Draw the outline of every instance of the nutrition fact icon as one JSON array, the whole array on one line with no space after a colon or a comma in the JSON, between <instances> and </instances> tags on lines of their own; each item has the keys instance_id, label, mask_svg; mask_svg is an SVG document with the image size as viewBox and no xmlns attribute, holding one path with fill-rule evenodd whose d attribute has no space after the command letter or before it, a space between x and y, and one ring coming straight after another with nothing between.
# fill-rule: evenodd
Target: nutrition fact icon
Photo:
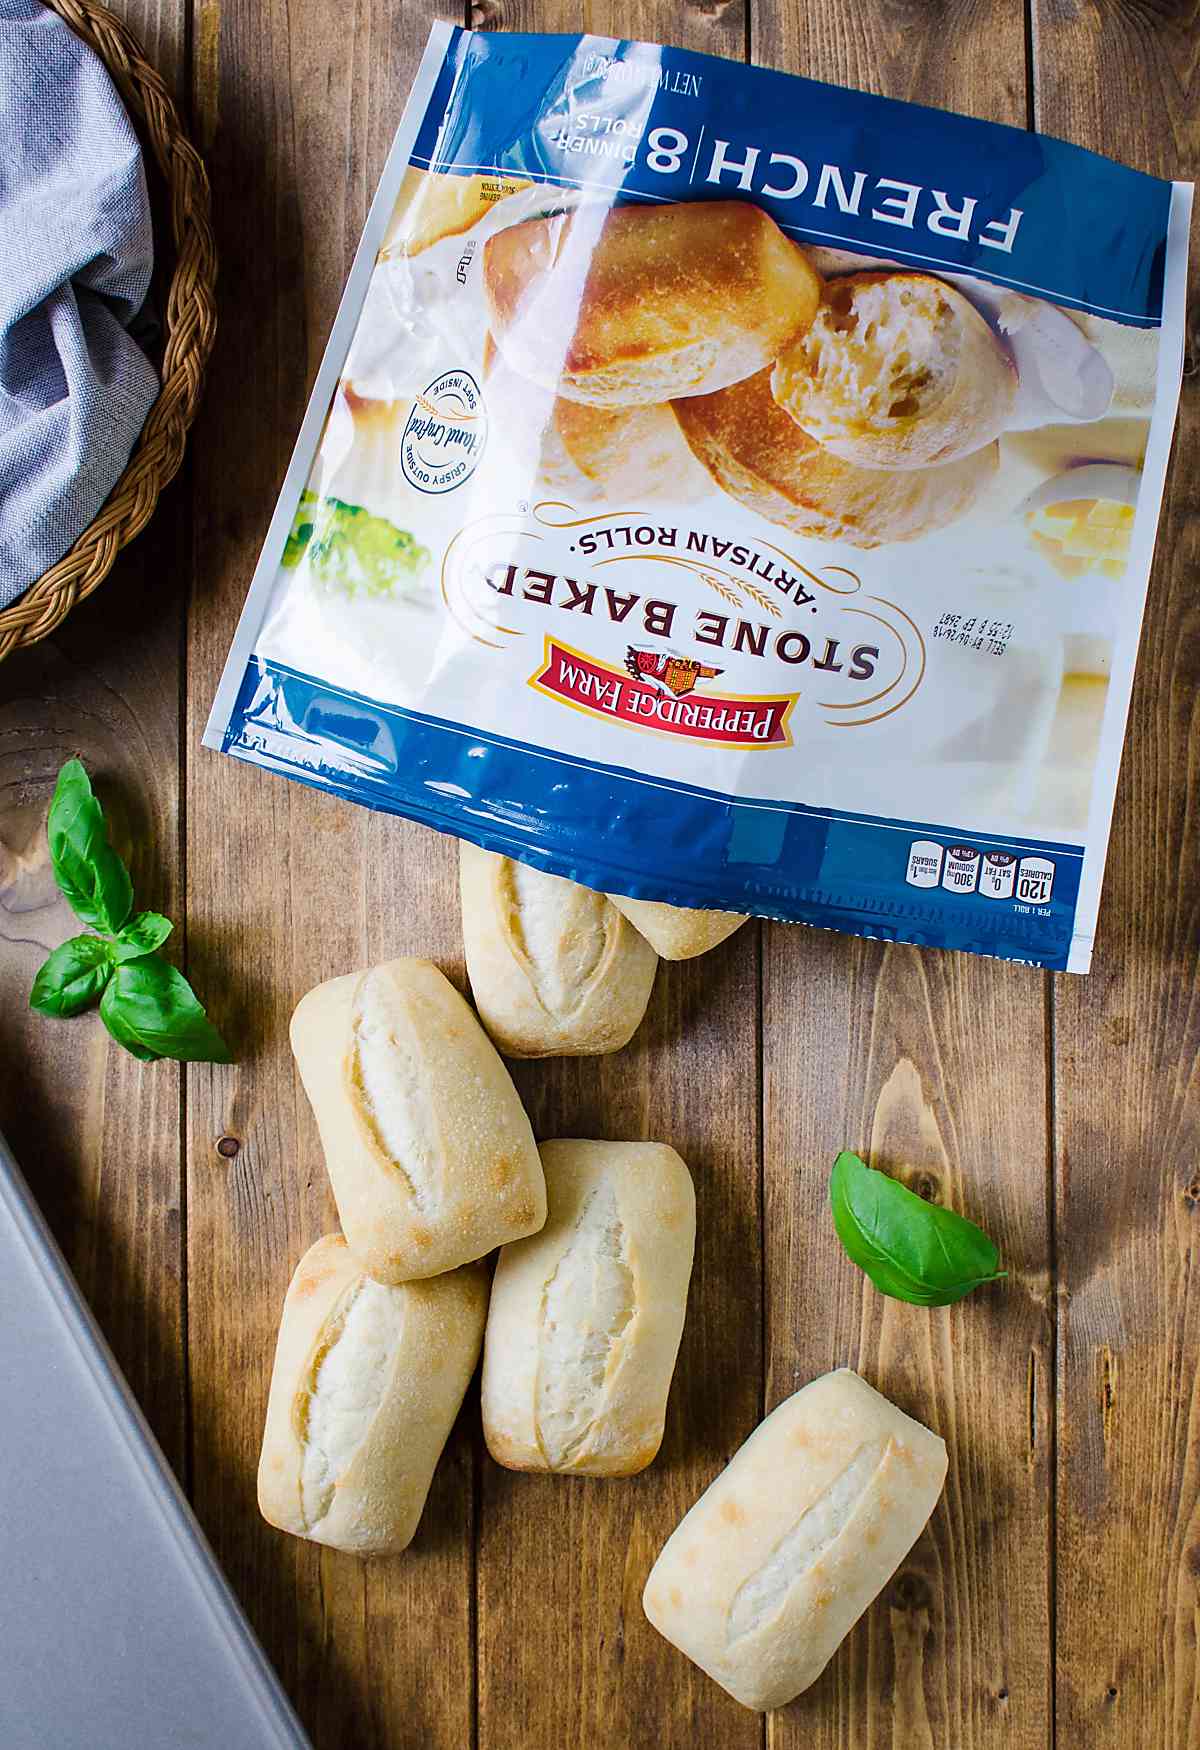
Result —
<instances>
[{"instance_id":1,"label":"nutrition fact icon","mask_svg":"<svg viewBox=\"0 0 1200 1750\"><path fill-rule=\"evenodd\" d=\"M1011 898L1014 892L1017 866L1017 858L1013 853L991 851L984 854L980 873L979 890L985 897L1001 900Z\"/></svg>"},{"instance_id":2,"label":"nutrition fact icon","mask_svg":"<svg viewBox=\"0 0 1200 1750\"><path fill-rule=\"evenodd\" d=\"M981 860L980 853L971 847L957 844L947 848L941 886L948 891L963 893L973 892L977 888Z\"/></svg>"},{"instance_id":3,"label":"nutrition fact icon","mask_svg":"<svg viewBox=\"0 0 1200 1750\"><path fill-rule=\"evenodd\" d=\"M927 838L911 841L908 852L905 879L907 885L924 889L941 888L951 893L974 894L995 901L1016 901L1025 906L1049 904L1054 885L1055 865L1048 857L1031 855L1020 858L1013 852L994 850L982 852L969 845L956 843L946 847Z\"/></svg>"},{"instance_id":4,"label":"nutrition fact icon","mask_svg":"<svg viewBox=\"0 0 1200 1750\"><path fill-rule=\"evenodd\" d=\"M943 848L935 842L926 840L917 840L910 845L907 866L906 881L909 885L920 888L933 888L938 885L941 875L943 859Z\"/></svg>"}]
</instances>

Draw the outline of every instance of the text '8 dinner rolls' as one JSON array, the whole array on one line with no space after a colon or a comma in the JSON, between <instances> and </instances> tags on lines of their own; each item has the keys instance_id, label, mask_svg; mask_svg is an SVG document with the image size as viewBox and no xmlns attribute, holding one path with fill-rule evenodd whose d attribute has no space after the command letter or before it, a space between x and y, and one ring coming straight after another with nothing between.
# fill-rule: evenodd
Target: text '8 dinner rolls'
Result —
<instances>
[{"instance_id":1,"label":"text '8 dinner rolls'","mask_svg":"<svg viewBox=\"0 0 1200 1750\"><path fill-rule=\"evenodd\" d=\"M558 1140L541 1145L550 1208L547 1225L539 1236L504 1247L496 1271L488 1317L481 1395L484 1435L493 1458L511 1469L620 1477L640 1471L652 1461L661 1443L670 1384L683 1328L695 1237L695 1198L687 1167L673 1149L663 1144Z\"/></svg>"},{"instance_id":2,"label":"text '8 dinner rolls'","mask_svg":"<svg viewBox=\"0 0 1200 1750\"><path fill-rule=\"evenodd\" d=\"M747 202L715 201L656 205L591 206L514 225L493 235L485 245L483 275L495 341L513 369L569 399L604 405L655 403L718 389L765 367L807 326L817 309L821 281L800 248L788 240L768 214Z\"/></svg>"},{"instance_id":3,"label":"text '8 dinner rolls'","mask_svg":"<svg viewBox=\"0 0 1200 1750\"><path fill-rule=\"evenodd\" d=\"M658 962L654 950L605 895L461 841L460 864L462 924L466 961L476 1008L493 1041L509 1056L590 1055L614 1051L627 1044L646 1011Z\"/></svg>"},{"instance_id":4,"label":"text '8 dinner rolls'","mask_svg":"<svg viewBox=\"0 0 1200 1750\"><path fill-rule=\"evenodd\" d=\"M663 960L674 961L688 959L707 953L729 937L749 919L745 914L677 906L610 894L611 902L642 934Z\"/></svg>"},{"instance_id":5,"label":"text '8 dinner rolls'","mask_svg":"<svg viewBox=\"0 0 1200 1750\"><path fill-rule=\"evenodd\" d=\"M545 1217L544 1181L530 1125L504 1065L468 1005L434 965L422 960L402 959L322 984L302 999L293 1016L290 1041L316 1117L341 1223L350 1246L370 1275L389 1283L429 1277L480 1257L500 1244L539 1230Z\"/></svg>"},{"instance_id":6,"label":"text '8 dinner rolls'","mask_svg":"<svg viewBox=\"0 0 1200 1750\"><path fill-rule=\"evenodd\" d=\"M886 1584L919 1536L940 1496L948 1465L944 1441L903 1413L848 1369L819 1378L782 1403L763 1421L677 1527L650 1572L642 1602L652 1625L746 1707L762 1710L783 1706L815 1681L846 1634Z\"/></svg>"},{"instance_id":7,"label":"text '8 dinner rolls'","mask_svg":"<svg viewBox=\"0 0 1200 1750\"><path fill-rule=\"evenodd\" d=\"M906 468L946 462L978 450L1001 435L1013 408L1017 382L1015 367L1005 347L975 306L954 287L926 273L863 272L830 281L812 326L779 358L772 376L773 395L806 432L836 455L871 468Z\"/></svg>"},{"instance_id":8,"label":"text '8 dinner rolls'","mask_svg":"<svg viewBox=\"0 0 1200 1750\"><path fill-rule=\"evenodd\" d=\"M865 548L914 539L948 525L970 508L997 470L999 456L998 442L939 467L885 471L865 468L839 458L816 443L773 398L770 371L766 370L715 394L674 402L677 418L693 452L726 492L755 512L799 534Z\"/></svg>"},{"instance_id":9,"label":"text '8 dinner rolls'","mask_svg":"<svg viewBox=\"0 0 1200 1750\"><path fill-rule=\"evenodd\" d=\"M356 1554L390 1553L404 1549L415 1534L435 1468L479 1356L486 1313L487 1275L484 1265L469 1266L426 1282L387 1286L368 1277L340 1235L323 1237L302 1258L286 1294L273 1371L258 1481L259 1507L270 1524L298 1536Z\"/></svg>"}]
</instances>

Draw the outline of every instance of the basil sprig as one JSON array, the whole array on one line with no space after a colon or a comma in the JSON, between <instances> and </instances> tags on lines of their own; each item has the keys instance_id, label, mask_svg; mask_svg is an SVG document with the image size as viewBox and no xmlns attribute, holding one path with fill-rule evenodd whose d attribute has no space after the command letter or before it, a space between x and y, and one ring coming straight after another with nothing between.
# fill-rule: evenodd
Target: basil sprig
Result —
<instances>
[{"instance_id":1,"label":"basil sprig","mask_svg":"<svg viewBox=\"0 0 1200 1750\"><path fill-rule=\"evenodd\" d=\"M69 1018L99 1003L101 1019L115 1041L140 1060L230 1061L228 1050L184 976L156 953L173 930L170 920L156 911L133 912L134 896L130 873L109 841L106 819L81 762L72 758L60 770L46 828L54 879L80 920L99 933L74 936L52 952L35 977L29 1000L32 1009L54 1018Z\"/></svg>"},{"instance_id":2,"label":"basil sprig","mask_svg":"<svg viewBox=\"0 0 1200 1750\"><path fill-rule=\"evenodd\" d=\"M1003 1278L997 1247L978 1226L951 1210L923 1199L896 1180L867 1166L858 1156L846 1150L837 1156L829 1186L835 1228L845 1250L882 1294L914 1304L934 1307L954 1303L982 1284Z\"/></svg>"}]
</instances>

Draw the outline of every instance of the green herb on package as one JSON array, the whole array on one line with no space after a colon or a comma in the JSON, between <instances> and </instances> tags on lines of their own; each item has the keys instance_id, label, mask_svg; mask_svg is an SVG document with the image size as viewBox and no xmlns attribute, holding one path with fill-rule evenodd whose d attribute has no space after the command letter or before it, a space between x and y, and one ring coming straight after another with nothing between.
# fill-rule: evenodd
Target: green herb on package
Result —
<instances>
[{"instance_id":1,"label":"green herb on package","mask_svg":"<svg viewBox=\"0 0 1200 1750\"><path fill-rule=\"evenodd\" d=\"M834 1224L844 1249L882 1294L914 1304L932 1306L954 1303L981 1285L1004 1277L996 1246L978 1226L951 1210L924 1200L896 1180L867 1166L858 1156L846 1150L838 1155L832 1172L830 1192Z\"/></svg>"},{"instance_id":2,"label":"green herb on package","mask_svg":"<svg viewBox=\"0 0 1200 1750\"><path fill-rule=\"evenodd\" d=\"M46 828L56 882L80 920L98 933L75 936L53 951L35 976L29 1006L45 1015L67 1019L99 1003L101 1018L113 1038L136 1057L146 1062L162 1059L229 1062L228 1050L183 975L157 954L173 928L167 917L155 912L135 912L131 875L109 841L106 820L81 761L72 758L60 770Z\"/></svg>"},{"instance_id":3,"label":"green herb on package","mask_svg":"<svg viewBox=\"0 0 1200 1750\"><path fill-rule=\"evenodd\" d=\"M325 587L353 597L361 593L369 597L388 598L398 588L418 580L430 563L430 553L410 532L399 529L388 520L349 503L304 490L284 549L282 564L295 568L305 556L313 577Z\"/></svg>"}]
</instances>

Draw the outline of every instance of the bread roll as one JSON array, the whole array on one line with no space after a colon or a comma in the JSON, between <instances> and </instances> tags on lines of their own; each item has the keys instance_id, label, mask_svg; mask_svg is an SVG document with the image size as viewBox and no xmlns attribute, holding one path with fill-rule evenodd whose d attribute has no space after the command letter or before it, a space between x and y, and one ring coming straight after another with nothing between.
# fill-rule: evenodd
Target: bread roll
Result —
<instances>
[{"instance_id":1,"label":"bread roll","mask_svg":"<svg viewBox=\"0 0 1200 1750\"><path fill-rule=\"evenodd\" d=\"M656 952L606 898L588 888L460 841L460 881L463 939L473 997L482 1022L498 1047L512 1058L602 1054L617 1050L628 1043L646 1011L657 967Z\"/></svg>"},{"instance_id":2,"label":"bread roll","mask_svg":"<svg viewBox=\"0 0 1200 1750\"><path fill-rule=\"evenodd\" d=\"M512 369L569 399L604 406L661 403L673 398L711 392L765 367L808 326L818 305L821 283L801 249L787 239L769 215L747 202L707 202L593 207L518 223L492 236L484 247L483 275L493 335Z\"/></svg>"},{"instance_id":3,"label":"bread roll","mask_svg":"<svg viewBox=\"0 0 1200 1750\"><path fill-rule=\"evenodd\" d=\"M548 1223L540 1235L504 1248L497 1266L488 1318L481 1397L485 1438L495 1460L511 1469L599 1476L633 1475L651 1463L661 1443L668 1394L683 1327L695 1236L695 1196L686 1166L673 1149L662 1144L558 1140L541 1145L549 1202Z\"/></svg>"},{"instance_id":4,"label":"bread roll","mask_svg":"<svg viewBox=\"0 0 1200 1750\"><path fill-rule=\"evenodd\" d=\"M954 287L927 274L912 272L858 272L829 282L812 326L780 356L772 376L773 395L799 425L833 454L868 468L917 468L947 462L979 450L1000 436L1012 411L1018 381L1010 354L976 307Z\"/></svg>"},{"instance_id":5,"label":"bread roll","mask_svg":"<svg viewBox=\"0 0 1200 1750\"><path fill-rule=\"evenodd\" d=\"M745 1706L759 1710L781 1707L815 1682L843 1638L892 1576L923 1529L940 1495L948 1466L944 1441L897 1409L849 1369L820 1377L784 1402L762 1422L672 1534L650 1572L642 1601L650 1623Z\"/></svg>"},{"instance_id":6,"label":"bread roll","mask_svg":"<svg viewBox=\"0 0 1200 1750\"><path fill-rule=\"evenodd\" d=\"M477 1264L428 1281L388 1287L368 1277L339 1234L320 1239L301 1260L286 1294L275 1359L258 1478L258 1499L263 1517L282 1531L362 1555L402 1551L414 1536L440 1454L453 1424L480 1352L487 1301L487 1271Z\"/></svg>"},{"instance_id":7,"label":"bread roll","mask_svg":"<svg viewBox=\"0 0 1200 1750\"><path fill-rule=\"evenodd\" d=\"M499 419L507 438L536 471L536 486L541 492L561 496L571 503L587 503L603 499L638 504L657 501L688 502L711 492L711 482L690 451L669 403L628 407L602 407L566 399L522 377L505 364L489 334L485 343L484 374L488 414Z\"/></svg>"},{"instance_id":8,"label":"bread roll","mask_svg":"<svg viewBox=\"0 0 1200 1750\"><path fill-rule=\"evenodd\" d=\"M995 443L958 461L934 468L887 471L859 467L822 448L782 409L770 391L771 372L766 370L716 394L675 402L676 414L690 447L723 490L756 513L801 535L868 548L919 538L953 522L972 506L998 467L999 446Z\"/></svg>"},{"instance_id":9,"label":"bread roll","mask_svg":"<svg viewBox=\"0 0 1200 1750\"><path fill-rule=\"evenodd\" d=\"M608 896L614 905L635 927L661 958L670 961L684 960L707 953L729 937L748 920L747 915L733 912L684 907L612 894Z\"/></svg>"},{"instance_id":10,"label":"bread roll","mask_svg":"<svg viewBox=\"0 0 1200 1750\"><path fill-rule=\"evenodd\" d=\"M480 1257L495 1247L538 1230L546 1217L544 1181L530 1126L506 1069L468 1005L434 965L422 960L404 959L324 983L304 997L292 1017L291 1042L304 1086L316 1116L338 1211L348 1243L370 1275L387 1284L430 1277Z\"/></svg>"}]
</instances>

